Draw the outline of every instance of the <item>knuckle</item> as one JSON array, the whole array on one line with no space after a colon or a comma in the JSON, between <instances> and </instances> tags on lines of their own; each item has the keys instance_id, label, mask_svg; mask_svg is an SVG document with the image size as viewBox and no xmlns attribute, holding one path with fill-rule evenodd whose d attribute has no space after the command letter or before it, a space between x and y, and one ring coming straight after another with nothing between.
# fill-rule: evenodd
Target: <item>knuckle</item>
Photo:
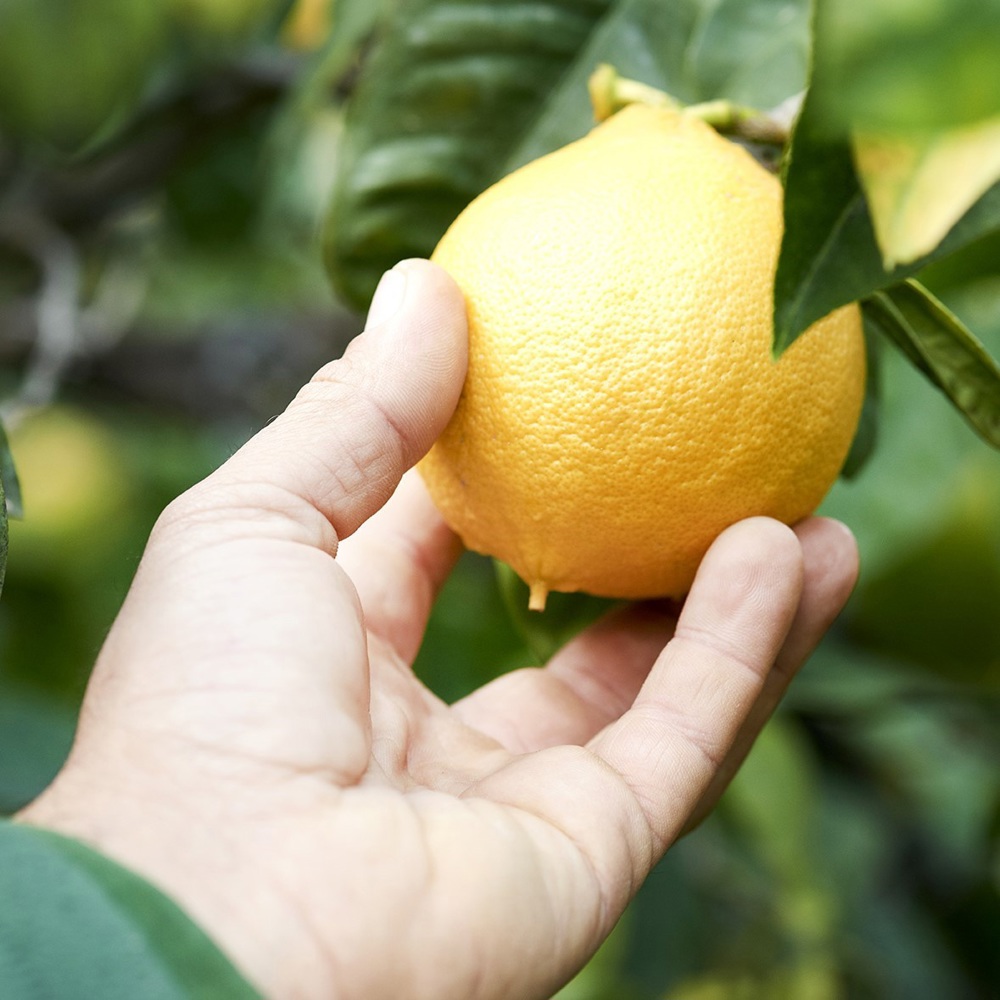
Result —
<instances>
[{"instance_id":1,"label":"knuckle","mask_svg":"<svg viewBox=\"0 0 1000 1000\"><path fill-rule=\"evenodd\" d=\"M299 459L315 465L307 480L321 485L319 495L311 498L320 509L331 510L343 499L379 494L385 500L394 488L403 469L409 465L412 450L410 436L381 398L377 380L367 375L354 362L342 366L343 359L323 368L301 391L293 404L296 420L316 424L317 434L303 437L323 443L322 452L299 449ZM357 527L349 513L344 524L338 526L342 536Z\"/></svg>"},{"instance_id":2,"label":"knuckle","mask_svg":"<svg viewBox=\"0 0 1000 1000\"><path fill-rule=\"evenodd\" d=\"M721 634L699 626L681 622L678 626L671 644L686 643L701 652L722 661L724 666L733 668L742 673L749 675L752 681L759 682L771 667L770 661L762 663L747 655L738 635L727 637Z\"/></svg>"},{"instance_id":3,"label":"knuckle","mask_svg":"<svg viewBox=\"0 0 1000 1000\"><path fill-rule=\"evenodd\" d=\"M210 478L185 492L168 504L155 523L151 537L151 543L168 542L175 547L192 548L234 540L263 537L299 541L324 549L335 549L337 540L331 526L307 501L293 492L274 484L262 481L217 481Z\"/></svg>"}]
</instances>

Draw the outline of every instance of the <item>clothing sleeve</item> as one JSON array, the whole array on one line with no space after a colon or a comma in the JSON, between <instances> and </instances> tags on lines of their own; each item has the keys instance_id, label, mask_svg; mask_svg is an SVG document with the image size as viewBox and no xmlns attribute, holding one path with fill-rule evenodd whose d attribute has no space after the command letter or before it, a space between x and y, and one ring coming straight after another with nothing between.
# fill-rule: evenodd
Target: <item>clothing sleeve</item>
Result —
<instances>
[{"instance_id":1,"label":"clothing sleeve","mask_svg":"<svg viewBox=\"0 0 1000 1000\"><path fill-rule=\"evenodd\" d=\"M44 830L0 820L0 994L7 1000L216 1000L260 1000L260 996L197 925L176 904L148 882L81 843Z\"/></svg>"}]
</instances>

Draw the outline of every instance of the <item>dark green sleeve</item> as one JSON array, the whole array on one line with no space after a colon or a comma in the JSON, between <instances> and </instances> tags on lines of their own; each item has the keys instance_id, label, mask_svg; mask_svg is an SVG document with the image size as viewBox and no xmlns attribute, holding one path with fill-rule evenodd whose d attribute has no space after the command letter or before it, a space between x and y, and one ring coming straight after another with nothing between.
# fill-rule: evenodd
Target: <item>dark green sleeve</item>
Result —
<instances>
[{"instance_id":1,"label":"dark green sleeve","mask_svg":"<svg viewBox=\"0 0 1000 1000\"><path fill-rule=\"evenodd\" d=\"M8 822L0 822L0 996L7 1000L250 1000L259 996L204 933L165 895L136 875L76 841L43 830Z\"/></svg>"}]
</instances>

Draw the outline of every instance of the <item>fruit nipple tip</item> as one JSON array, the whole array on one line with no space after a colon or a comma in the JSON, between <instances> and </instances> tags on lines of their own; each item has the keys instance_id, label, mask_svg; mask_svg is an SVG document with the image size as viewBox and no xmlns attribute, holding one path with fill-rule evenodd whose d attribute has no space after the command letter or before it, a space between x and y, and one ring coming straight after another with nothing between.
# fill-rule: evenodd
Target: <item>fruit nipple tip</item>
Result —
<instances>
[{"instance_id":1,"label":"fruit nipple tip","mask_svg":"<svg viewBox=\"0 0 1000 1000\"><path fill-rule=\"evenodd\" d=\"M529 610L541 612L545 610L546 603L549 590L543 583L537 582L531 584L528 604Z\"/></svg>"}]
</instances>

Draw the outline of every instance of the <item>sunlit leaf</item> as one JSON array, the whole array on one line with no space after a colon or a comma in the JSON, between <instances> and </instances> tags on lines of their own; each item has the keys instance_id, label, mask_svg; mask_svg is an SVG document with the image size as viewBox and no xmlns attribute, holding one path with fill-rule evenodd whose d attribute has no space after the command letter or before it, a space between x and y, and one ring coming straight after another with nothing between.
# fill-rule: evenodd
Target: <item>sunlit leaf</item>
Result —
<instances>
[{"instance_id":1,"label":"sunlit leaf","mask_svg":"<svg viewBox=\"0 0 1000 1000\"><path fill-rule=\"evenodd\" d=\"M784 350L813 323L835 309L904 280L932 261L938 260L1000 229L1000 184L994 184L957 222L931 254L887 271L876 240L867 204L855 172L849 141L828 136L817 113L815 90L811 90L794 131L785 177L784 232L775 282L774 339L776 353Z\"/></svg>"},{"instance_id":2,"label":"sunlit leaf","mask_svg":"<svg viewBox=\"0 0 1000 1000\"><path fill-rule=\"evenodd\" d=\"M790 883L808 885L812 880L812 852L816 846L814 842L817 802L813 761L807 744L793 722L777 716L765 727L750 754L728 789L723 800L725 811L740 825L754 850L776 876Z\"/></svg>"},{"instance_id":3,"label":"sunlit leaf","mask_svg":"<svg viewBox=\"0 0 1000 1000\"><path fill-rule=\"evenodd\" d=\"M837 1000L841 995L840 978L833 954L812 954L805 960L789 966L779 965L763 975L721 971L685 980L670 989L661 1000L759 1000L764 997L774 1000Z\"/></svg>"},{"instance_id":4,"label":"sunlit leaf","mask_svg":"<svg viewBox=\"0 0 1000 1000\"><path fill-rule=\"evenodd\" d=\"M946 396L983 439L995 447L1000 449L1000 366L973 334L939 301L917 282L910 280L875 295L865 306L870 319Z\"/></svg>"},{"instance_id":5,"label":"sunlit leaf","mask_svg":"<svg viewBox=\"0 0 1000 1000\"><path fill-rule=\"evenodd\" d=\"M808 96L795 128L785 173L785 227L775 284L775 351L779 354L815 321L840 306L897 283L925 266L1000 228L1000 184L987 188L993 167L986 163L966 166L964 145L987 144L985 136L961 139L928 168L894 150L888 163L873 168L871 150L864 165L870 189L874 175L882 182L875 211L883 232L893 229L885 221L896 212L903 236L900 254L891 236L886 256L905 265L885 267L867 203L855 171L850 135L936 134L969 123L980 123L1000 112L1000 58L984 63L976 59L979 48L953 48L956 39L966 39L970 24L982 31L1000 17L1000 5L987 10L979 0L923 0L876 0L859 6L852 0L822 0L816 5L813 60ZM870 87L870 77L883 73L918 86L923 98L905 101L891 86ZM927 182L942 175L942 163L959 172L927 194ZM984 41L987 48L1000 45L1000 32ZM970 88L983 99L978 102L966 91Z\"/></svg>"},{"instance_id":6,"label":"sunlit leaf","mask_svg":"<svg viewBox=\"0 0 1000 1000\"><path fill-rule=\"evenodd\" d=\"M967 210L1000 178L1000 116L972 125L929 132L892 133L854 132L852 142L855 165L866 198L886 271L930 254Z\"/></svg>"},{"instance_id":7,"label":"sunlit leaf","mask_svg":"<svg viewBox=\"0 0 1000 1000\"><path fill-rule=\"evenodd\" d=\"M994 0L834 0L818 0L816 18L816 55L833 84L822 95L822 114L831 129L861 127L878 131L898 129L940 129L975 122L1000 113L1000 5Z\"/></svg>"},{"instance_id":8,"label":"sunlit leaf","mask_svg":"<svg viewBox=\"0 0 1000 1000\"><path fill-rule=\"evenodd\" d=\"M19 484L15 469L8 439L2 423L0 423L0 593L2 593L8 554L9 538L8 517L22 517L22 507Z\"/></svg>"}]
</instances>

